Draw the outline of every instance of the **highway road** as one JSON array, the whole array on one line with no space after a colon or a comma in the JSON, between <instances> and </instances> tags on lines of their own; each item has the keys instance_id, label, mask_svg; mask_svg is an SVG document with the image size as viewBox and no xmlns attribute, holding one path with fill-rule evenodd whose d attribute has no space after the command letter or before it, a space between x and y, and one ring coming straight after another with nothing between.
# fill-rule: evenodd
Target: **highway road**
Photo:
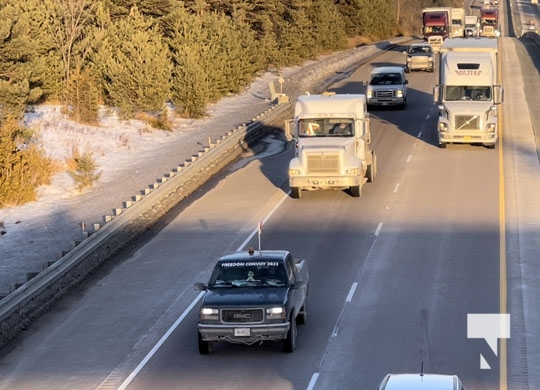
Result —
<instances>
[{"instance_id":1,"label":"highway road","mask_svg":"<svg viewBox=\"0 0 540 390\"><path fill-rule=\"evenodd\" d=\"M467 313L499 313L506 279L501 282L501 261L506 261L501 239L501 215L505 212L501 144L494 151L480 146L452 145L439 150L436 137L437 109L431 98L437 74L418 72L410 73L408 109L372 111L372 146L378 157L378 174L375 182L366 184L361 198L353 198L341 191L305 192L300 200L287 196L287 165L294 151L280 139L268 140L283 148L275 155L238 164L201 191L195 200L177 210L143 239L95 275L77 293L61 301L53 310L42 317L0 359L0 389L375 389L387 372L419 372L422 363L426 372L459 375L469 389L488 390L500 389L500 378L507 379L500 363L511 356L511 367L521 367L525 352L517 348L495 355L483 339L467 339ZM196 339L199 293L192 288L194 281L206 281L216 259L223 253L259 245L255 234L258 221L264 221L261 242L263 249L286 249L309 262L311 280L307 324L300 326L296 353L282 354L279 345L270 343L257 346L219 345L211 356L199 356ZM397 48L376 59L330 89L340 93L361 93L371 65L404 64L403 48ZM509 63L528 54L520 43L509 38L502 41ZM508 97L522 79L518 69L504 69ZM504 122L523 121L531 126L522 110L504 110ZM503 175L514 183L518 164L514 159ZM480 353L492 368L480 370ZM520 287L521 279L512 280L511 290ZM511 235L511 245L519 245ZM512 210L511 219L518 218Z\"/></svg>"}]
</instances>

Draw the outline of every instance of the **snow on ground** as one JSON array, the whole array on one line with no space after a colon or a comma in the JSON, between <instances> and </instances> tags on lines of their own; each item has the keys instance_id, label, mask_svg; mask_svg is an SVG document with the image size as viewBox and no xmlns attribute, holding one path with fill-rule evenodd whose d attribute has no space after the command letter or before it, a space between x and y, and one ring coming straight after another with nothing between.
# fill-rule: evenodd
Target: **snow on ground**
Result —
<instances>
[{"instance_id":1,"label":"snow on ground","mask_svg":"<svg viewBox=\"0 0 540 390\"><path fill-rule=\"evenodd\" d=\"M277 80L281 77L285 80L282 91L294 101L297 95L309 91L313 93L321 86L347 76L348 72L369 56L380 50L386 44L380 43L331 54L299 66L282 69L278 72L267 72L258 77L243 93L225 98L209 108L208 117L200 120L173 118L173 131L159 131L138 120L122 121L111 111L104 111L99 126L85 126L66 120L57 106L38 106L26 116L26 123L37 130L40 145L50 157L63 165L75 150L91 152L101 172L101 178L92 189L79 192L69 174L64 171L58 171L50 185L40 188L38 200L24 205L0 210L0 231L6 232L0 238L0 293L9 293L14 284L24 282L27 273L40 271L45 263L56 260L58 252L70 250L70 242L83 239L82 223L90 232L94 223L103 223L103 216L112 214L112 210L119 207L172 169L190 158L207 145L209 137L214 140L243 123L247 122L270 107L270 92L268 84L273 81L279 93L280 84ZM402 37L393 42L405 42Z\"/></svg>"}]
</instances>

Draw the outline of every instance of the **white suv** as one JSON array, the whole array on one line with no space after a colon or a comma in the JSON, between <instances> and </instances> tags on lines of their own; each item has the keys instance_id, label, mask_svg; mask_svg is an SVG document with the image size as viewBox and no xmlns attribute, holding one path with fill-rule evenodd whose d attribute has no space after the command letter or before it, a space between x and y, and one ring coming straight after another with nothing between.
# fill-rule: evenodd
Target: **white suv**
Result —
<instances>
[{"instance_id":1,"label":"white suv","mask_svg":"<svg viewBox=\"0 0 540 390\"><path fill-rule=\"evenodd\" d=\"M403 67L393 66L388 66L384 67L377 67L371 71L369 82L367 82L367 90L366 95L368 108L375 106L398 106L402 109L405 109L407 102L407 88L408 80L406 79Z\"/></svg>"}]
</instances>

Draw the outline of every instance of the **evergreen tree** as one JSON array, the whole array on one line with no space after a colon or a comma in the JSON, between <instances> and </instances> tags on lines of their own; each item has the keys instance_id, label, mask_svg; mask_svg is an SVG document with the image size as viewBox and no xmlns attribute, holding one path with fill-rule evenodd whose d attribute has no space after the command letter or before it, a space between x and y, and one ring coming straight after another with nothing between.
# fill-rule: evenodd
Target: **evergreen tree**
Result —
<instances>
[{"instance_id":1,"label":"evergreen tree","mask_svg":"<svg viewBox=\"0 0 540 390\"><path fill-rule=\"evenodd\" d=\"M171 65L169 51L163 41L159 28L155 22L139 13L138 9L134 6L129 17L113 22L108 30L108 34L95 56L94 61L101 74L106 97L109 103L116 107L125 115L131 115L138 111L151 112L161 111L166 101L170 98L171 80Z\"/></svg>"}]
</instances>

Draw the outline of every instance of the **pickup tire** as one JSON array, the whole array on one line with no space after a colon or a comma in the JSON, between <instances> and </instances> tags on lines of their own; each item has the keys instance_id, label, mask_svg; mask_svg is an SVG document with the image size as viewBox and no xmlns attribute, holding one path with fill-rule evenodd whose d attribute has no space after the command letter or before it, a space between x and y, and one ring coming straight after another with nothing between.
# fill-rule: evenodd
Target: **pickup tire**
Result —
<instances>
[{"instance_id":1,"label":"pickup tire","mask_svg":"<svg viewBox=\"0 0 540 390\"><path fill-rule=\"evenodd\" d=\"M298 187L291 187L291 196L292 198L299 199L301 196L301 189Z\"/></svg>"},{"instance_id":2,"label":"pickup tire","mask_svg":"<svg viewBox=\"0 0 540 390\"><path fill-rule=\"evenodd\" d=\"M199 353L202 355L209 355L211 352L211 342L203 340L199 332L198 334L198 343Z\"/></svg>"},{"instance_id":3,"label":"pickup tire","mask_svg":"<svg viewBox=\"0 0 540 390\"><path fill-rule=\"evenodd\" d=\"M296 338L297 332L296 321L291 314L290 325L290 326L286 339L283 340L283 352L290 353L294 352L296 348Z\"/></svg>"},{"instance_id":4,"label":"pickup tire","mask_svg":"<svg viewBox=\"0 0 540 390\"><path fill-rule=\"evenodd\" d=\"M300 310L296 318L297 325L298 324L303 325L306 323L307 315L307 301L305 301Z\"/></svg>"}]
</instances>

